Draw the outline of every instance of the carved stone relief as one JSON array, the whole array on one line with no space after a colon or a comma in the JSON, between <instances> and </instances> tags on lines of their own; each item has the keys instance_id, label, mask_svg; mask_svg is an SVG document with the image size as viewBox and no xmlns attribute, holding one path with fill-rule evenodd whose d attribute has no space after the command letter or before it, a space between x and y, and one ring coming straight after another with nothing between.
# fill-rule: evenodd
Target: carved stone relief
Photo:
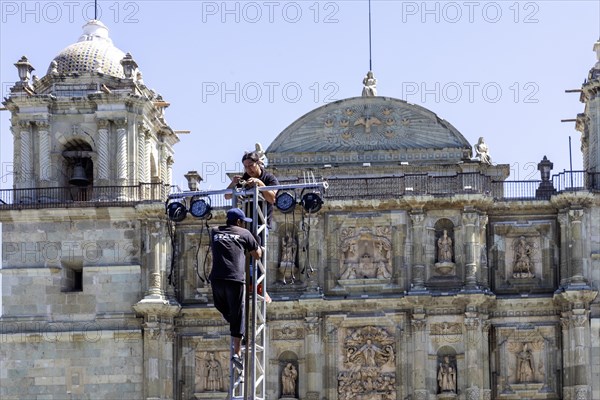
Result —
<instances>
[{"instance_id":1,"label":"carved stone relief","mask_svg":"<svg viewBox=\"0 0 600 400\"><path fill-rule=\"evenodd\" d=\"M527 223L519 221L508 223L492 223L492 233L489 263L494 272L493 279L493 289L500 293L515 293L526 292L533 293L547 292L555 289L557 272L559 261L555 225L554 221L546 221Z\"/></svg>"},{"instance_id":2,"label":"carved stone relief","mask_svg":"<svg viewBox=\"0 0 600 400\"><path fill-rule=\"evenodd\" d=\"M298 325L292 324L287 324L281 327L272 327L272 340L287 340L304 339L304 331L303 327Z\"/></svg>"},{"instance_id":3,"label":"carved stone relief","mask_svg":"<svg viewBox=\"0 0 600 400\"><path fill-rule=\"evenodd\" d=\"M461 341L463 332L462 325L459 323L454 323L445 322L441 323L432 323L430 326L430 334L432 342L441 343L456 343Z\"/></svg>"},{"instance_id":4,"label":"carved stone relief","mask_svg":"<svg viewBox=\"0 0 600 400\"><path fill-rule=\"evenodd\" d=\"M344 280L361 279L390 279L392 270L391 259L391 229L387 227L361 228L350 227L341 230L340 263L340 279Z\"/></svg>"},{"instance_id":5,"label":"carved stone relief","mask_svg":"<svg viewBox=\"0 0 600 400\"><path fill-rule=\"evenodd\" d=\"M396 400L396 385L395 362L396 357L395 338L386 329L372 326L348 329L347 334L343 341L343 366L338 376L338 392L340 400L360 399L371 400Z\"/></svg>"},{"instance_id":6,"label":"carved stone relief","mask_svg":"<svg viewBox=\"0 0 600 400\"><path fill-rule=\"evenodd\" d=\"M298 276L297 251L298 249L297 240L294 234L287 233L286 235L281 238L280 245L280 256L278 276L278 281L284 284L294 283Z\"/></svg>"},{"instance_id":7,"label":"carved stone relief","mask_svg":"<svg viewBox=\"0 0 600 400\"><path fill-rule=\"evenodd\" d=\"M513 241L513 272L512 274L513 278L532 278L536 276L533 272L535 259L538 248L537 244L534 240L525 238L525 236L522 236Z\"/></svg>"},{"instance_id":8,"label":"carved stone relief","mask_svg":"<svg viewBox=\"0 0 600 400\"><path fill-rule=\"evenodd\" d=\"M195 382L196 392L223 392L227 391L228 383L229 382L226 369L228 365L227 360L229 355L224 352L212 351L197 351L195 357L196 364L195 375Z\"/></svg>"},{"instance_id":9,"label":"carved stone relief","mask_svg":"<svg viewBox=\"0 0 600 400\"><path fill-rule=\"evenodd\" d=\"M536 327L529 325L518 328L497 328L494 356L494 372L500 377L497 390L501 393L525 393L532 390L541 391L545 393L560 393L556 373L558 362L557 358L559 353L557 345L559 341L555 327Z\"/></svg>"}]
</instances>

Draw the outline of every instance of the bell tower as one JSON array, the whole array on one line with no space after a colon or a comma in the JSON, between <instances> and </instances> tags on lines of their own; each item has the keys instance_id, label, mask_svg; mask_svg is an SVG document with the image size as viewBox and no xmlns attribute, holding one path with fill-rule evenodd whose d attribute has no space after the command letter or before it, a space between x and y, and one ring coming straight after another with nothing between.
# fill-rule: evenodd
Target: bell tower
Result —
<instances>
[{"instance_id":1,"label":"bell tower","mask_svg":"<svg viewBox=\"0 0 600 400\"><path fill-rule=\"evenodd\" d=\"M581 148L583 155L583 167L588 173L588 188L600 189L600 40L594 44L593 50L596 52L597 62L590 70L587 78L584 82L581 90L580 101L585 104L584 112L577 115L576 129L581 132Z\"/></svg>"},{"instance_id":2,"label":"bell tower","mask_svg":"<svg viewBox=\"0 0 600 400\"><path fill-rule=\"evenodd\" d=\"M159 95L145 86L138 65L130 54L126 54L113 45L105 25L98 20L91 20L83 28L83 32L78 41L62 50L51 62L45 75L39 79L31 73L35 70L25 55L16 63L19 79L4 104L11 113L15 163L14 184L15 189L65 188L90 194L90 188L110 186L135 186L148 183L170 184L173 159L173 145L178 142L177 136L165 121L164 109L170 105ZM46 192L44 198L34 198L31 193L22 193L22 202L38 202L61 195L59 189ZM91 196L107 196L106 191L98 191Z\"/></svg>"},{"instance_id":3,"label":"bell tower","mask_svg":"<svg viewBox=\"0 0 600 400\"><path fill-rule=\"evenodd\" d=\"M173 358L174 317L180 310L169 282L168 266L171 255L171 245L164 204L170 188L174 146L180 139L166 122L164 112L169 103L143 83L141 71L133 57L114 46L105 25L95 19L85 25L78 41L62 50L50 63L45 75L36 78L31 61L25 55L15 63L20 77L3 103L10 112L14 149L13 189L0 190L0 217L2 244L0 323L2 328L3 372L15 378L24 363L42 368L37 372L27 372L14 379L3 379L0 394L3 399L34 398L43 392L47 399L85 398L174 399ZM34 374L45 377L35 381Z\"/></svg>"}]
</instances>

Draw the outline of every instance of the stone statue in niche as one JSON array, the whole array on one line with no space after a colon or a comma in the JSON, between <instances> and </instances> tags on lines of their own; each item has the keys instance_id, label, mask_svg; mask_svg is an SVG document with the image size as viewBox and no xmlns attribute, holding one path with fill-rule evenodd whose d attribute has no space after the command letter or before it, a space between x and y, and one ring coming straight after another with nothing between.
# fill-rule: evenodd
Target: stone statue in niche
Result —
<instances>
[{"instance_id":1,"label":"stone statue in niche","mask_svg":"<svg viewBox=\"0 0 600 400\"><path fill-rule=\"evenodd\" d=\"M434 266L437 273L444 275L453 275L455 270L455 264L452 260L454 255L453 250L453 242L451 236L449 234L447 229L444 229L437 241L437 261Z\"/></svg>"},{"instance_id":2,"label":"stone statue in niche","mask_svg":"<svg viewBox=\"0 0 600 400\"><path fill-rule=\"evenodd\" d=\"M296 384L298 373L296 367L291 363L287 363L286 367L283 369L281 378L282 388L282 393L283 397L288 396L294 397L296 393Z\"/></svg>"},{"instance_id":3,"label":"stone statue in niche","mask_svg":"<svg viewBox=\"0 0 600 400\"><path fill-rule=\"evenodd\" d=\"M290 283L294 283L295 279L295 269L297 268L296 263L297 245L295 239L289 235L287 235L282 239L281 250L281 259L279 264L279 268L281 275L281 279L284 284Z\"/></svg>"},{"instance_id":4,"label":"stone statue in niche","mask_svg":"<svg viewBox=\"0 0 600 400\"><path fill-rule=\"evenodd\" d=\"M515 243L514 248L514 255L513 278L532 278L536 276L532 273L533 264L533 256L536 250L533 242L527 241L525 237L521 236Z\"/></svg>"},{"instance_id":5,"label":"stone statue in niche","mask_svg":"<svg viewBox=\"0 0 600 400\"><path fill-rule=\"evenodd\" d=\"M448 231L444 228L443 234L438 240L438 262L452 262L453 255L452 244L452 239L448 235Z\"/></svg>"},{"instance_id":6,"label":"stone statue in niche","mask_svg":"<svg viewBox=\"0 0 600 400\"><path fill-rule=\"evenodd\" d=\"M456 371L455 362L448 356L444 356L442 361L439 364L437 376L438 384L438 388L440 393L456 393Z\"/></svg>"}]
</instances>

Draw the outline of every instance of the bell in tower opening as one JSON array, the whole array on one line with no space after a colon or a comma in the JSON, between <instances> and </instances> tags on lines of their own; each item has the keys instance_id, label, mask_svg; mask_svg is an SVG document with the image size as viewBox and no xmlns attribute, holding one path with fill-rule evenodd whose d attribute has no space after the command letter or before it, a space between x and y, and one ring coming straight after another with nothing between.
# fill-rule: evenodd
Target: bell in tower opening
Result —
<instances>
[{"instance_id":1,"label":"bell in tower opening","mask_svg":"<svg viewBox=\"0 0 600 400\"><path fill-rule=\"evenodd\" d=\"M69 184L77 186L88 186L90 182L86 175L86 172L82 162L81 161L77 161L73 169L73 173L69 181Z\"/></svg>"}]
</instances>

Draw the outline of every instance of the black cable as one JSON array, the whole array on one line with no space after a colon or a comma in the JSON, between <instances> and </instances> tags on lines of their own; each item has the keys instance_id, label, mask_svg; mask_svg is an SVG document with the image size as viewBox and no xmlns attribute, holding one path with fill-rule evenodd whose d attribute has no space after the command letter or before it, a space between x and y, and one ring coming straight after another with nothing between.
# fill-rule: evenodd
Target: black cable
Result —
<instances>
[{"instance_id":1,"label":"black cable","mask_svg":"<svg viewBox=\"0 0 600 400\"><path fill-rule=\"evenodd\" d=\"M311 274L315 271L310 262L309 252L310 230L310 219L311 213L309 210L308 215L308 227L304 220L304 214L302 214L302 222L301 226L304 233L304 237L303 252L305 252L305 261L303 269L301 273L305 273L307 264L309 268L308 272L306 272L307 278L310 278Z\"/></svg>"},{"instance_id":2,"label":"black cable","mask_svg":"<svg viewBox=\"0 0 600 400\"><path fill-rule=\"evenodd\" d=\"M209 279L207 275L206 267L206 263L210 249L210 244L207 248L203 262L203 269L204 279L201 275L199 269L198 255L202 246L202 240L204 232L204 228L206 227L207 233L210 234L210 228L208 224L208 220L212 219L212 214L209 214L205 220L205 224L201 228L200 234L200 238L196 252L195 259L195 270L198 277L202 283L210 283Z\"/></svg>"},{"instance_id":3,"label":"black cable","mask_svg":"<svg viewBox=\"0 0 600 400\"><path fill-rule=\"evenodd\" d=\"M168 281L169 285L175 286L173 283L173 275L175 264L175 239L174 237L175 233L175 229L174 227L175 223L169 220L168 219L167 225L168 233L170 238L171 244L171 260L170 271L168 277Z\"/></svg>"}]
</instances>

